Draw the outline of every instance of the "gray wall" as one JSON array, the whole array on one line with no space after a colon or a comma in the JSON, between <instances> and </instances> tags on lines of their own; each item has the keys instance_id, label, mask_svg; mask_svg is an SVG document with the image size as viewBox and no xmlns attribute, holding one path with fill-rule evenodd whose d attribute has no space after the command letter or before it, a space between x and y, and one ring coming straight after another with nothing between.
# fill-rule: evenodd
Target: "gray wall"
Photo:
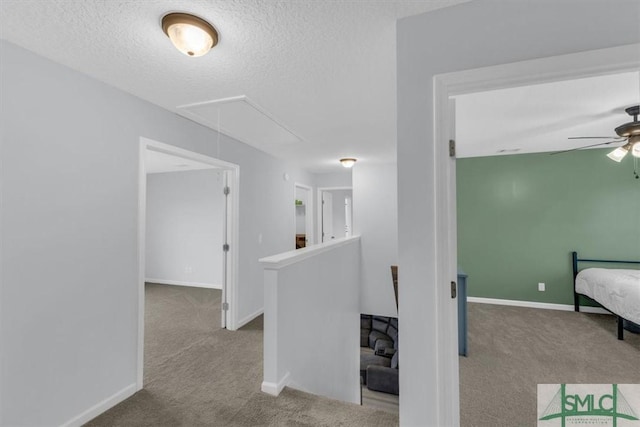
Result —
<instances>
[{"instance_id":1,"label":"gray wall","mask_svg":"<svg viewBox=\"0 0 640 427\"><path fill-rule=\"evenodd\" d=\"M353 220L354 234L361 235L361 268L360 313L398 317L393 289L393 285L390 267L398 264L398 256L397 233L398 226L397 215L397 169L395 164L356 164L353 170Z\"/></svg>"},{"instance_id":2,"label":"gray wall","mask_svg":"<svg viewBox=\"0 0 640 427\"><path fill-rule=\"evenodd\" d=\"M290 207L294 181L313 183L313 176L244 144L222 135L217 157L216 133L167 111L20 48L5 41L0 42L0 125L2 140L0 161L2 213L0 340L2 355L0 370L0 425L60 425L135 383L138 306L137 224L139 140L141 136L240 164L238 319L246 319L263 309L263 273L258 258L290 250L294 210ZM283 180L284 171L293 179Z\"/></svg>"},{"instance_id":3,"label":"gray wall","mask_svg":"<svg viewBox=\"0 0 640 427\"><path fill-rule=\"evenodd\" d=\"M146 238L145 275L147 280L160 283L175 282L185 285L222 288L223 260L222 256L224 209L223 180L222 171L210 169L204 170L147 174Z\"/></svg>"},{"instance_id":4,"label":"gray wall","mask_svg":"<svg viewBox=\"0 0 640 427\"><path fill-rule=\"evenodd\" d=\"M398 65L398 199L400 286L400 328L403 338L400 356L400 404L400 421L403 426L429 426L438 424L436 405L439 399L434 348L437 344L437 332L432 319L436 309L435 284L425 280L436 267L433 262L434 241L433 170L434 155L433 130L433 78L436 74L640 42L640 3L635 0L591 0L587 1L567 0L511 1L477 0L465 4L399 20L397 49ZM439 396L449 400L454 396Z\"/></svg>"},{"instance_id":5,"label":"gray wall","mask_svg":"<svg viewBox=\"0 0 640 427\"><path fill-rule=\"evenodd\" d=\"M329 173L321 173L315 175L317 187L321 188L326 187L352 187L352 169L344 169L339 172Z\"/></svg>"}]
</instances>

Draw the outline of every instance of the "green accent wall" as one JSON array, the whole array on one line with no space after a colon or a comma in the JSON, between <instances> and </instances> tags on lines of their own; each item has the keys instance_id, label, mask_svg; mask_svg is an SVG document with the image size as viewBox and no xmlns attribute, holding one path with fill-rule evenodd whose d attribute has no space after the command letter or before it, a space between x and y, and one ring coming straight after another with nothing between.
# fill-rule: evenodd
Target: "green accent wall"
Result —
<instances>
[{"instance_id":1,"label":"green accent wall","mask_svg":"<svg viewBox=\"0 0 640 427\"><path fill-rule=\"evenodd\" d=\"M567 304L573 304L573 282L571 262L571 251L576 250L581 256L595 258L640 260L640 180L633 176L634 160L629 154L619 165L605 156L612 149L592 149L556 155L546 153L458 159L457 167L458 264L468 275L468 296ZM546 284L546 292L538 292L538 281Z\"/></svg>"}]
</instances>

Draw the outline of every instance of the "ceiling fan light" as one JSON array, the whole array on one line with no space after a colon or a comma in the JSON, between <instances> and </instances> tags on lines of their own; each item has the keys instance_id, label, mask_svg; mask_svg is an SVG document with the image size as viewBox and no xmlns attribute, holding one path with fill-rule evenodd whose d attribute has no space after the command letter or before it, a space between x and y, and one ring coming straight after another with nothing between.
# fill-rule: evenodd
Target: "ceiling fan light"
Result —
<instances>
[{"instance_id":1,"label":"ceiling fan light","mask_svg":"<svg viewBox=\"0 0 640 427\"><path fill-rule=\"evenodd\" d=\"M197 57L204 55L213 47L218 43L218 33L210 24L202 19L190 14L182 13L171 13L164 16L162 20L162 26L163 30L178 50L188 56Z\"/></svg>"},{"instance_id":2,"label":"ceiling fan light","mask_svg":"<svg viewBox=\"0 0 640 427\"><path fill-rule=\"evenodd\" d=\"M617 162L621 162L628 152L628 150L626 144L625 146L619 147L614 150L608 154L607 155L610 159L615 161Z\"/></svg>"},{"instance_id":3,"label":"ceiling fan light","mask_svg":"<svg viewBox=\"0 0 640 427\"><path fill-rule=\"evenodd\" d=\"M632 151L632 155L637 158L640 158L640 142L636 142L633 146Z\"/></svg>"}]
</instances>

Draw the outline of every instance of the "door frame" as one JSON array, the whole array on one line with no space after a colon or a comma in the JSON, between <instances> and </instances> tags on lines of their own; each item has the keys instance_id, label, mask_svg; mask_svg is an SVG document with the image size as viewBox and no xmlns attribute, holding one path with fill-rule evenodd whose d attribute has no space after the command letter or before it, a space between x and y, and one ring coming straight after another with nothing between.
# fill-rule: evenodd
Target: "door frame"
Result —
<instances>
[{"instance_id":1,"label":"door frame","mask_svg":"<svg viewBox=\"0 0 640 427\"><path fill-rule=\"evenodd\" d=\"M335 186L333 187L321 187L317 188L316 199L318 201L317 216L317 235L319 239L318 243L322 243L321 239L322 233L322 192L327 191L352 190L352 207L351 205L352 213L353 218L353 186ZM353 220L352 222L352 236L353 234Z\"/></svg>"},{"instance_id":2,"label":"door frame","mask_svg":"<svg viewBox=\"0 0 640 427\"><path fill-rule=\"evenodd\" d=\"M296 189L299 188L307 192L307 206L305 206L305 221L306 247L315 244L314 235L314 226L313 209L314 205L313 200L313 188L310 186L296 182L294 184L294 190L293 199L296 200ZM295 227L296 223L296 217L297 213L295 203L294 204L294 232L293 237L295 238L297 231ZM294 244L294 251L295 249L295 242Z\"/></svg>"},{"instance_id":3,"label":"door frame","mask_svg":"<svg viewBox=\"0 0 640 427\"><path fill-rule=\"evenodd\" d=\"M225 218L223 222L223 236L227 236L227 242L230 247L226 257L223 257L223 266L222 301L228 301L228 311L221 310L221 327L231 330L237 330L237 302L239 238L239 166L222 160L143 137L139 138L138 195L138 293L137 361L137 378L136 383L138 391L143 388L144 354L145 283L146 213L147 178L145 154L147 150L156 151L178 157L211 165L224 171L224 184L230 188L230 192L226 200L226 207Z\"/></svg>"},{"instance_id":4,"label":"door frame","mask_svg":"<svg viewBox=\"0 0 640 427\"><path fill-rule=\"evenodd\" d=\"M433 182L424 184L434 185L435 191L433 199L436 215L436 230L443 230L435 233L435 266L443 266L435 270L435 281L448 288L449 281L456 281L457 242L456 238L457 228L455 206L456 195L455 176L455 160L449 157L448 142L453 134L455 111L450 100L451 96L508 88L627 72L640 70L639 43L621 46L530 60L507 64L442 74L433 76L434 125L432 142L435 155ZM432 326L438 339L434 369L437 374L438 393L432 409L437 411L440 425L458 425L460 409L459 402L459 377L457 351L457 331L452 329L457 323L457 304L453 305L447 291L438 293L435 322Z\"/></svg>"}]
</instances>

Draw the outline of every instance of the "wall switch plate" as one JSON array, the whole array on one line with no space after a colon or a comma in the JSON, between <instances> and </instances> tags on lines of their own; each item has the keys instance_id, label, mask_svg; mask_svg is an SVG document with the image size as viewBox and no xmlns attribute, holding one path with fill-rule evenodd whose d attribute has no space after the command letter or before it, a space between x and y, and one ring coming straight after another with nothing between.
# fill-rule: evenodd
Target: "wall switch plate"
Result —
<instances>
[{"instance_id":1,"label":"wall switch plate","mask_svg":"<svg viewBox=\"0 0 640 427\"><path fill-rule=\"evenodd\" d=\"M545 283L540 282L539 284L538 282L538 291L545 291Z\"/></svg>"}]
</instances>

